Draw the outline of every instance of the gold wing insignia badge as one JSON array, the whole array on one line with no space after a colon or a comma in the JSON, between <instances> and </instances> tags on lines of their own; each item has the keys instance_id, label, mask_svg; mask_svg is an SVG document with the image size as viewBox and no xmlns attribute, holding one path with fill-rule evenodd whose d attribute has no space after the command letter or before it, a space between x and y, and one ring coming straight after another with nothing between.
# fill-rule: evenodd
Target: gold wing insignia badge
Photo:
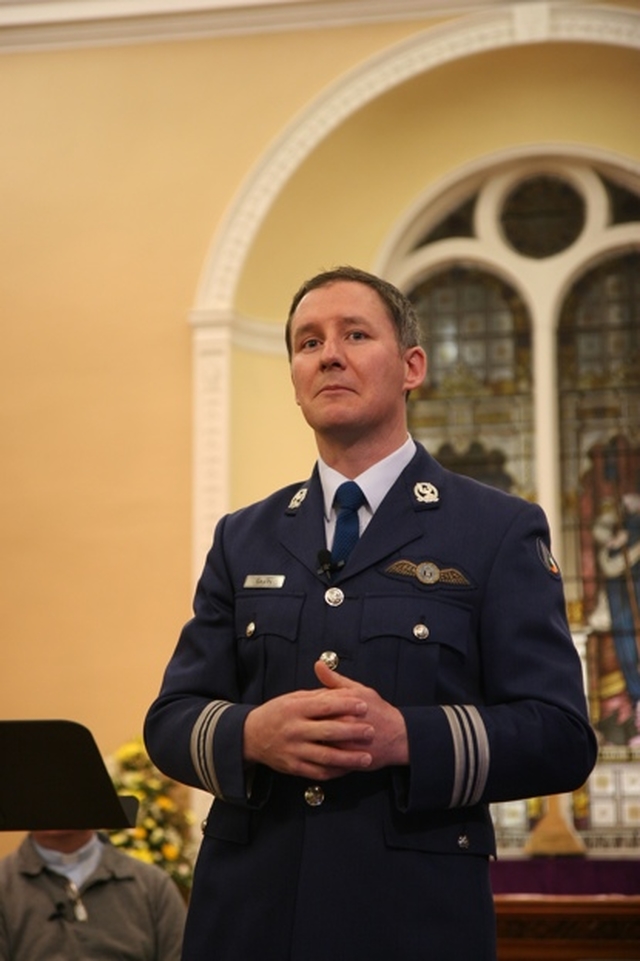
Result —
<instances>
[{"instance_id":1,"label":"gold wing insignia badge","mask_svg":"<svg viewBox=\"0 0 640 961\"><path fill-rule=\"evenodd\" d=\"M461 572L454 568L448 568L440 570L440 580L444 583L464 586L469 585L469 581Z\"/></svg>"},{"instance_id":2,"label":"gold wing insignia badge","mask_svg":"<svg viewBox=\"0 0 640 961\"><path fill-rule=\"evenodd\" d=\"M410 561L406 560L398 560L391 565L386 569L385 573L397 574L402 576L415 577L416 573L417 565Z\"/></svg>"},{"instance_id":3,"label":"gold wing insignia badge","mask_svg":"<svg viewBox=\"0 0 640 961\"><path fill-rule=\"evenodd\" d=\"M467 586L471 583L462 572L452 567L441 568L432 561L424 561L416 564L404 558L395 562L385 569L385 573L407 577L414 577L423 585L433 585L439 582L446 585Z\"/></svg>"}]
</instances>

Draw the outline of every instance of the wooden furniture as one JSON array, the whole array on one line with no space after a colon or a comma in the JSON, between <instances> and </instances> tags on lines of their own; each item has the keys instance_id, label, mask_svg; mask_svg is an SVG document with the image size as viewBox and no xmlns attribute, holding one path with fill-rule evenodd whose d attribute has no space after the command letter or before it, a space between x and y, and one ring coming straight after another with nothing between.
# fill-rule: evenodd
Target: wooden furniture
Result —
<instances>
[{"instance_id":1,"label":"wooden furniture","mask_svg":"<svg viewBox=\"0 0 640 961\"><path fill-rule=\"evenodd\" d=\"M496 894L494 898L496 907L498 940L498 961L601 961L640 961L640 895L572 895Z\"/></svg>"}]
</instances>

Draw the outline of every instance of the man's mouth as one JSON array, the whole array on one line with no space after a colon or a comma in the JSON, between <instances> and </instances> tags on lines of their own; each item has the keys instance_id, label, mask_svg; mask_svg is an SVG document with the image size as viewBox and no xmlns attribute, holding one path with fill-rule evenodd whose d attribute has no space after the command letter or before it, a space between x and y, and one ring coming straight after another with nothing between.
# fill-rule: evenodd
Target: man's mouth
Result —
<instances>
[{"instance_id":1,"label":"man's mouth","mask_svg":"<svg viewBox=\"0 0 640 961\"><path fill-rule=\"evenodd\" d=\"M318 392L319 394L324 393L337 393L345 391L351 391L350 387L344 384L339 384L327 384L321 387Z\"/></svg>"}]
</instances>

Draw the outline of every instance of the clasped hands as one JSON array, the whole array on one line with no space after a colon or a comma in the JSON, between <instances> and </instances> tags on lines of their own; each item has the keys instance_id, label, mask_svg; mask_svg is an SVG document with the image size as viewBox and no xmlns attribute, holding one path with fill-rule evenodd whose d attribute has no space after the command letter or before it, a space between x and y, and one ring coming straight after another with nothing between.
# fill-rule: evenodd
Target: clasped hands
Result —
<instances>
[{"instance_id":1,"label":"clasped hands","mask_svg":"<svg viewBox=\"0 0 640 961\"><path fill-rule=\"evenodd\" d=\"M322 661L317 661L313 669L322 685L319 689L294 691L269 700L253 709L246 717L244 732L244 758L247 763L260 763L282 773L320 780L329 780L354 771L375 770L386 766L408 764L408 754L406 728L401 712L370 688L329 669Z\"/></svg>"}]
</instances>

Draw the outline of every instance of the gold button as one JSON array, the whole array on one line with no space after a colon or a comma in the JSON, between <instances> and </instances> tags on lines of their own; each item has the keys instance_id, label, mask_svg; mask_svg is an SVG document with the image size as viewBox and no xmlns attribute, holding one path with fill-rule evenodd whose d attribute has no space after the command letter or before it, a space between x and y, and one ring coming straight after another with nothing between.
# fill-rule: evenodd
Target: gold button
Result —
<instances>
[{"instance_id":1,"label":"gold button","mask_svg":"<svg viewBox=\"0 0 640 961\"><path fill-rule=\"evenodd\" d=\"M427 626L421 623L419 623L414 626L413 631L414 636L421 641L429 637L429 630Z\"/></svg>"},{"instance_id":2,"label":"gold button","mask_svg":"<svg viewBox=\"0 0 640 961\"><path fill-rule=\"evenodd\" d=\"M310 785L305 789L304 796L305 802L312 807L320 806L324 802L325 796L323 789L320 785Z\"/></svg>"},{"instance_id":3,"label":"gold button","mask_svg":"<svg viewBox=\"0 0 640 961\"><path fill-rule=\"evenodd\" d=\"M335 607L340 606L344 600L344 593L339 587L332 587L327 590L324 595L326 603L330 606Z\"/></svg>"},{"instance_id":4,"label":"gold button","mask_svg":"<svg viewBox=\"0 0 640 961\"><path fill-rule=\"evenodd\" d=\"M339 658L337 654L333 651L325 651L320 655L319 659L332 671L336 670L339 664Z\"/></svg>"},{"instance_id":5,"label":"gold button","mask_svg":"<svg viewBox=\"0 0 640 961\"><path fill-rule=\"evenodd\" d=\"M256 627L255 622L251 621L246 625L245 633L247 637L251 637L255 633Z\"/></svg>"}]
</instances>

